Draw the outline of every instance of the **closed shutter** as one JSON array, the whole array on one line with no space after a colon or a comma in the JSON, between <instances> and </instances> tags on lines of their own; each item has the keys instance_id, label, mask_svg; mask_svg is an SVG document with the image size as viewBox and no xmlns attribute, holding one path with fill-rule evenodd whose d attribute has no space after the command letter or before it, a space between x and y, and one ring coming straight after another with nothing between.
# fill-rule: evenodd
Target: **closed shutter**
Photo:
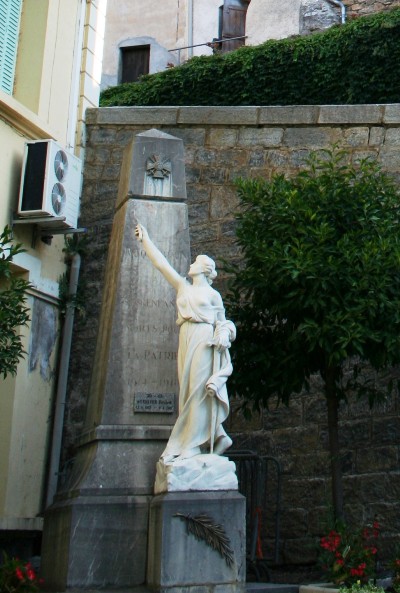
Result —
<instances>
[{"instance_id":1,"label":"closed shutter","mask_svg":"<svg viewBox=\"0 0 400 593\"><path fill-rule=\"evenodd\" d=\"M7 93L12 95L13 89L15 69L17 50L22 0L0 0L0 88Z\"/></svg>"},{"instance_id":2,"label":"closed shutter","mask_svg":"<svg viewBox=\"0 0 400 593\"><path fill-rule=\"evenodd\" d=\"M222 14L222 38L225 39L244 36L245 34L245 27L246 15L249 2L248 0L225 0L224 2ZM221 44L221 49L224 53L235 49L245 44L245 39L240 39L233 41L227 41Z\"/></svg>"}]
</instances>

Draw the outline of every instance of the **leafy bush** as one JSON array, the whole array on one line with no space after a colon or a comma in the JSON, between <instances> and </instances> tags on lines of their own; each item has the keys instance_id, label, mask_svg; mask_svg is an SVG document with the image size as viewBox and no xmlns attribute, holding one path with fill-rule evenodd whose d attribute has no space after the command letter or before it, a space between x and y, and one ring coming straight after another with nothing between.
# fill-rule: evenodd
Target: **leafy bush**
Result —
<instances>
[{"instance_id":1,"label":"leafy bush","mask_svg":"<svg viewBox=\"0 0 400 593\"><path fill-rule=\"evenodd\" d=\"M19 360L25 353L22 346L21 337L18 332L18 328L23 325L27 325L29 319L28 308L25 307L26 291L30 284L22 278L12 273L11 263L15 255L24 251L20 244L11 244L12 230L7 226L0 235L0 375L6 378L7 374L15 375Z\"/></svg>"},{"instance_id":2,"label":"leafy bush","mask_svg":"<svg viewBox=\"0 0 400 593\"><path fill-rule=\"evenodd\" d=\"M143 76L139 83L127 83L105 90L101 96L100 106L133 105L270 105L387 103L400 101L400 43L400 8L390 11L358 19L341 26L333 27L325 32L305 37L295 37L282 40L271 40L259 46L241 48L225 55L202 56L193 58L185 64L157 74Z\"/></svg>"},{"instance_id":3,"label":"leafy bush","mask_svg":"<svg viewBox=\"0 0 400 593\"><path fill-rule=\"evenodd\" d=\"M349 393L368 396L370 404L387 394L370 370L371 366L378 376L384 369L400 362L400 286L399 191L389 176L380 170L376 163L366 160L356 166L349 164L350 158L345 152L334 149L312 154L307 168L290 179L278 174L270 180L241 180L238 184L241 209L237 215L237 238L243 254L243 268L232 270L232 285L226 300L230 316L238 324L238 336L232 351L235 371L231 381L239 394L259 409L273 396L288 404L291 394L308 387L310 375L318 373L322 378L326 400L332 473L333 503L336 519L343 517L343 499L338 434L338 402L346 399Z\"/></svg>"}]
</instances>

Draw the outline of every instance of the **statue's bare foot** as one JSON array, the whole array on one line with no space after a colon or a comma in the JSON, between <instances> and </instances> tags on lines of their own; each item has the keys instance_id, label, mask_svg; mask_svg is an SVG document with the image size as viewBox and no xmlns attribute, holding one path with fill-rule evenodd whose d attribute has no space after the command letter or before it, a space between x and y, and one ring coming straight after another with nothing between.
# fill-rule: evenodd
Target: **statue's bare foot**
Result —
<instances>
[{"instance_id":1,"label":"statue's bare foot","mask_svg":"<svg viewBox=\"0 0 400 593\"><path fill-rule=\"evenodd\" d=\"M225 435L225 436L220 437L216 442L214 446L214 451L213 449L214 454L221 455L232 445L232 440L229 436Z\"/></svg>"}]
</instances>

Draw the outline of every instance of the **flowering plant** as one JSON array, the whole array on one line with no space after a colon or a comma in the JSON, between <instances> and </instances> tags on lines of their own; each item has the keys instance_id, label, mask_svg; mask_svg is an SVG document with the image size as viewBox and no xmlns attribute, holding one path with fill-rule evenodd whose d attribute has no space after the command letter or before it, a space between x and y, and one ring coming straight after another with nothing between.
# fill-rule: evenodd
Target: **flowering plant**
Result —
<instances>
[{"instance_id":1,"label":"flowering plant","mask_svg":"<svg viewBox=\"0 0 400 593\"><path fill-rule=\"evenodd\" d=\"M327 572L329 577L334 583L339 584L365 583L375 575L376 565L377 543L379 532L379 525L375 520L371 527L364 527L363 529L356 531L343 524L339 525L321 538L320 543L321 552L320 557L322 568Z\"/></svg>"},{"instance_id":2,"label":"flowering plant","mask_svg":"<svg viewBox=\"0 0 400 593\"><path fill-rule=\"evenodd\" d=\"M29 562L22 561L17 558L10 558L5 554L3 554L3 562L0 566L0 589L1 593L35 593L39 591L42 580L38 578L32 566Z\"/></svg>"}]
</instances>

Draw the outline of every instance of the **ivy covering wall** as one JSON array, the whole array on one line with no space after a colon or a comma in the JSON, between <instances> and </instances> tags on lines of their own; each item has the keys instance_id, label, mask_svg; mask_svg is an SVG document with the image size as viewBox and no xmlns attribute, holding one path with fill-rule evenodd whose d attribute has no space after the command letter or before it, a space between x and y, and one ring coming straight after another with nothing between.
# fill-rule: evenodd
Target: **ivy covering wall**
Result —
<instances>
[{"instance_id":1,"label":"ivy covering wall","mask_svg":"<svg viewBox=\"0 0 400 593\"><path fill-rule=\"evenodd\" d=\"M202 56L193 58L185 64L160 73L144 76L139 83L128 83L107 89L102 93L100 106L232 105L356 104L375 103L396 103L400 101L400 8L391 11L360 18L341 26L334 27L325 32L304 37L295 37L282 40L272 40L255 47L244 47L225 55Z\"/></svg>"}]
</instances>

